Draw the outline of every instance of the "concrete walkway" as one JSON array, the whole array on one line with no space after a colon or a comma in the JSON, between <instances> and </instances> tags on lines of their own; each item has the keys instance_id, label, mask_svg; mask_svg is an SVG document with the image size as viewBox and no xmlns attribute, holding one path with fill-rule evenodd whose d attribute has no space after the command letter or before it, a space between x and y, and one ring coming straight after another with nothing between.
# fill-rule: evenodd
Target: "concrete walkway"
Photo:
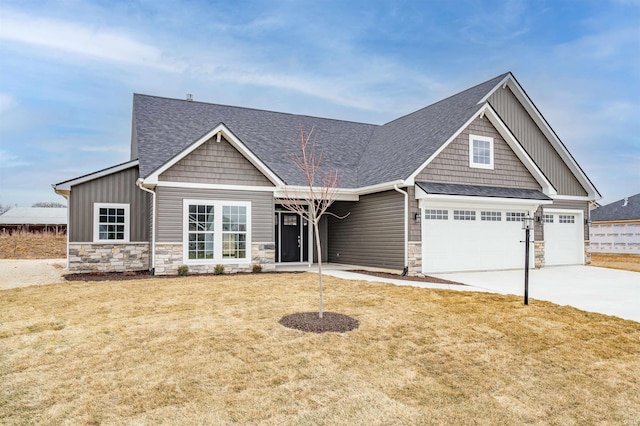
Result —
<instances>
[{"instance_id":1,"label":"concrete walkway","mask_svg":"<svg viewBox=\"0 0 640 426\"><path fill-rule=\"evenodd\" d=\"M561 305L568 305L587 311L600 313L640 322L640 272L634 272L580 265L541 268L530 270L529 281L529 304L535 303L535 299L546 300ZM466 285L453 285L391 279L350 272L348 271L363 268L347 265L328 264L323 266L323 273L343 279L390 283L396 285L462 291L477 291L524 296L524 270L466 272L460 273L433 274L434 277L461 283ZM292 266L289 270L317 272L317 265L309 266ZM400 271L389 271L396 273Z\"/></svg>"}]
</instances>

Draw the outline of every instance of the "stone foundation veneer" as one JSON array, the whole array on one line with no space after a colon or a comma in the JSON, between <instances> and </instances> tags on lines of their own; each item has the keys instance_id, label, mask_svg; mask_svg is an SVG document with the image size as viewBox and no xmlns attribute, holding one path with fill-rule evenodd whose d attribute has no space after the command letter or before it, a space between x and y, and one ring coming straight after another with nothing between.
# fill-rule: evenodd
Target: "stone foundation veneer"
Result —
<instances>
[{"instance_id":1,"label":"stone foundation veneer","mask_svg":"<svg viewBox=\"0 0 640 426\"><path fill-rule=\"evenodd\" d=\"M69 272L116 272L148 270L149 266L149 243L144 242L122 243L77 243L69 242Z\"/></svg>"},{"instance_id":2,"label":"stone foundation veneer","mask_svg":"<svg viewBox=\"0 0 640 426\"><path fill-rule=\"evenodd\" d=\"M408 276L423 276L422 269L422 241L414 242L410 241L408 244Z\"/></svg>"},{"instance_id":3,"label":"stone foundation veneer","mask_svg":"<svg viewBox=\"0 0 640 426\"><path fill-rule=\"evenodd\" d=\"M213 273L217 264L223 265L225 269L223 273L252 272L253 265L261 265L264 272L275 270L275 243L256 242L251 244L251 252L252 254L250 262L236 263L216 262L198 265L190 264L186 264L189 269L189 273ZM183 257L183 243L157 243L155 257L155 275L177 275L177 268L185 264Z\"/></svg>"},{"instance_id":4,"label":"stone foundation veneer","mask_svg":"<svg viewBox=\"0 0 640 426\"><path fill-rule=\"evenodd\" d=\"M539 269L545 266L545 241L534 241L534 268Z\"/></svg>"},{"instance_id":5,"label":"stone foundation veneer","mask_svg":"<svg viewBox=\"0 0 640 426\"><path fill-rule=\"evenodd\" d=\"M585 241L584 242L584 261L585 265L590 265L591 263L591 255L590 242L591 241L587 240Z\"/></svg>"}]
</instances>

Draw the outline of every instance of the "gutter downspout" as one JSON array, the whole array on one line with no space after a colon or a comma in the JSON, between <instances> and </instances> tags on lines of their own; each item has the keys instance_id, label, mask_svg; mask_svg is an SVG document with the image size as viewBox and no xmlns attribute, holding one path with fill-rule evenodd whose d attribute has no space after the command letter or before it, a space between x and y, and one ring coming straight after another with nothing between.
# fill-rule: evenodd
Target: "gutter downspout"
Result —
<instances>
[{"instance_id":1,"label":"gutter downspout","mask_svg":"<svg viewBox=\"0 0 640 426\"><path fill-rule=\"evenodd\" d=\"M69 245L70 237L69 239L70 221L70 194L65 194L57 189L55 184L51 184L52 188L53 188L55 193L63 197L67 202L67 209L66 238L66 267L67 271L70 271L69 249Z\"/></svg>"},{"instance_id":2,"label":"gutter downspout","mask_svg":"<svg viewBox=\"0 0 640 426\"><path fill-rule=\"evenodd\" d=\"M143 186L144 182L141 178L136 181L136 185L142 190L151 194L152 196L152 209L151 216L152 214L151 223L151 245L150 250L151 262L150 267L152 275L155 275L155 225L156 217L155 219L156 211L156 192Z\"/></svg>"},{"instance_id":3,"label":"gutter downspout","mask_svg":"<svg viewBox=\"0 0 640 426\"><path fill-rule=\"evenodd\" d=\"M398 184L394 184L394 190L404 195L404 265L405 265L401 276L406 276L408 272L408 209L409 197L408 192L402 190L398 188Z\"/></svg>"}]
</instances>

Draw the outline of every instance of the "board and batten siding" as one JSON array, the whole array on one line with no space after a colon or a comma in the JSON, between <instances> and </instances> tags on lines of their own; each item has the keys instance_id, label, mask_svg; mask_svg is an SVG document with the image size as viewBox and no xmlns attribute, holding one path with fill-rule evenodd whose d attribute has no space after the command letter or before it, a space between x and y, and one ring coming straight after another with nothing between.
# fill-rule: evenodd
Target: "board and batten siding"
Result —
<instances>
[{"instance_id":1,"label":"board and batten siding","mask_svg":"<svg viewBox=\"0 0 640 426\"><path fill-rule=\"evenodd\" d=\"M150 195L136 187L136 181L139 175L138 167L136 166L125 170L76 185L71 188L71 194L69 202L69 242L92 242L93 238L94 203L125 203L130 205L130 228L129 242L149 242L149 226L148 222Z\"/></svg>"},{"instance_id":2,"label":"board and batten siding","mask_svg":"<svg viewBox=\"0 0 640 426\"><path fill-rule=\"evenodd\" d=\"M329 262L395 269L402 269L404 265L404 196L397 192L392 190L379 193L364 195L356 202L334 202L330 211L339 216L350 214L344 219L338 219L329 215L328 238L328 250Z\"/></svg>"},{"instance_id":3,"label":"board and batten siding","mask_svg":"<svg viewBox=\"0 0 640 426\"><path fill-rule=\"evenodd\" d=\"M587 192L585 190L554 148L512 92L509 87L497 90L489 97L489 102L513 134L556 189L559 195L586 196Z\"/></svg>"},{"instance_id":4,"label":"board and batten siding","mask_svg":"<svg viewBox=\"0 0 640 426\"><path fill-rule=\"evenodd\" d=\"M541 190L541 187L488 119L478 117L465 129L430 163L416 176L415 181L478 185ZM494 169L472 168L469 163L469 134L493 137L494 153Z\"/></svg>"},{"instance_id":5,"label":"board and batten siding","mask_svg":"<svg viewBox=\"0 0 640 426\"><path fill-rule=\"evenodd\" d=\"M220 190L188 188L178 188L161 186L156 188L156 221L157 227L156 242L161 243L181 243L183 239L183 199L210 200L241 201L251 201L251 226L252 242L274 242L274 202L273 193L269 191L254 191Z\"/></svg>"},{"instance_id":6,"label":"board and batten siding","mask_svg":"<svg viewBox=\"0 0 640 426\"><path fill-rule=\"evenodd\" d=\"M271 182L250 162L223 137L219 143L214 137L203 144L159 176L159 181L167 181L197 183L254 186L274 186Z\"/></svg>"},{"instance_id":7,"label":"board and batten siding","mask_svg":"<svg viewBox=\"0 0 640 426\"><path fill-rule=\"evenodd\" d=\"M589 201L567 200L553 200L553 204L549 205L545 205L542 209L544 214L544 209L559 209L582 210L583 212L583 221L589 218ZM584 240L587 241L589 240L589 227L585 222L583 225ZM544 240L544 229L540 236Z\"/></svg>"}]
</instances>

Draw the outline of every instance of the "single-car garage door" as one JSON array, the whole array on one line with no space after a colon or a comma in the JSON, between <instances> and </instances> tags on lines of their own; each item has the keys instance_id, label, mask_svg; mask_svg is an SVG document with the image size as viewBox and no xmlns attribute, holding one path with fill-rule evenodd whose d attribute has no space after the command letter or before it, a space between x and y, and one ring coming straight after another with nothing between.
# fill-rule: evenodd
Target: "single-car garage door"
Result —
<instances>
[{"instance_id":1,"label":"single-car garage door","mask_svg":"<svg viewBox=\"0 0 640 426\"><path fill-rule=\"evenodd\" d=\"M506 208L502 206L489 206L478 208L459 206L428 206L422 210L423 273L481 270L490 270L523 268L525 248L524 244L525 232L522 228L522 219L526 216L528 211L517 208ZM530 264L533 268L533 243L530 248ZM535 238L531 230L531 242Z\"/></svg>"},{"instance_id":2,"label":"single-car garage door","mask_svg":"<svg viewBox=\"0 0 640 426\"><path fill-rule=\"evenodd\" d=\"M545 253L545 266L580 264L584 264L584 254L583 213L580 211L571 211L549 210L545 209L543 217L544 227Z\"/></svg>"}]
</instances>

